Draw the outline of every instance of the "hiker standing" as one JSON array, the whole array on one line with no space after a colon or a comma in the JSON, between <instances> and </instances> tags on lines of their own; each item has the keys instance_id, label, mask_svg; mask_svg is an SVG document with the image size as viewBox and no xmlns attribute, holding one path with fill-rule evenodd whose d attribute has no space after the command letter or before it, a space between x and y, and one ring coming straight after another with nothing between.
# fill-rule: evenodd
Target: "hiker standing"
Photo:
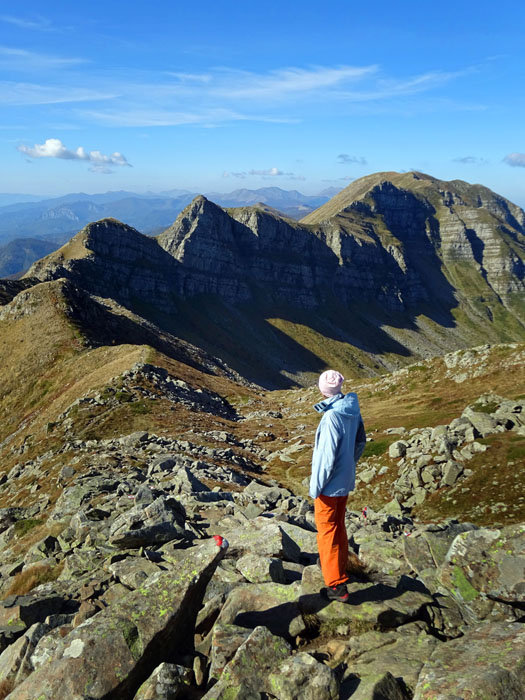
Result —
<instances>
[{"instance_id":1,"label":"hiker standing","mask_svg":"<svg viewBox=\"0 0 525 700\"><path fill-rule=\"evenodd\" d=\"M356 393L342 394L341 389L345 377L333 369L320 374L318 385L324 400L314 406L315 410L323 414L316 433L312 462L312 470L309 493L314 500L314 508L320 564L324 580L327 587L324 592L329 599L345 602L348 598L346 569L348 556L348 543L345 521L345 515L348 493L354 490L356 463L363 451L366 443L366 436Z\"/></svg>"}]
</instances>

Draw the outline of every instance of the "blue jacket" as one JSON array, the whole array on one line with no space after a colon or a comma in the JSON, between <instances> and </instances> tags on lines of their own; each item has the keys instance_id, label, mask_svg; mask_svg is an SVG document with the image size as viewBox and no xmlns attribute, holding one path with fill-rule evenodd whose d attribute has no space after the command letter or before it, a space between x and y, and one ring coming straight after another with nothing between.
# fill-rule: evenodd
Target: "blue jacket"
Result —
<instances>
[{"instance_id":1,"label":"blue jacket","mask_svg":"<svg viewBox=\"0 0 525 700\"><path fill-rule=\"evenodd\" d=\"M316 433L312 462L312 470L309 493L313 499L321 495L332 497L345 496L355 488L355 477L356 463L363 452L366 442L366 436L361 416L357 395L353 393L344 394L340 393L317 404L313 407L323 414Z\"/></svg>"}]
</instances>

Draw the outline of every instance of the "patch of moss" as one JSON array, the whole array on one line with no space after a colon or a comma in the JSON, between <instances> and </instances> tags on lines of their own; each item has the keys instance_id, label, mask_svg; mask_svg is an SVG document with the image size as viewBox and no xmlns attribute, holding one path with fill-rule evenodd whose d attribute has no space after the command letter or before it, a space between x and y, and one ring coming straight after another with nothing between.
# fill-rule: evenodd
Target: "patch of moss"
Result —
<instances>
[{"instance_id":1,"label":"patch of moss","mask_svg":"<svg viewBox=\"0 0 525 700\"><path fill-rule=\"evenodd\" d=\"M43 521L39 519L28 518L17 521L14 526L14 531L16 536L20 538L24 536L33 529L39 525L41 525Z\"/></svg>"},{"instance_id":2,"label":"patch of moss","mask_svg":"<svg viewBox=\"0 0 525 700\"><path fill-rule=\"evenodd\" d=\"M454 565L452 577L454 585L461 598L466 602L471 602L479 596L479 592L470 584L463 571L460 567Z\"/></svg>"},{"instance_id":3,"label":"patch of moss","mask_svg":"<svg viewBox=\"0 0 525 700\"><path fill-rule=\"evenodd\" d=\"M375 456L379 456L384 454L388 448L391 443L391 440L385 439L383 440L371 441L366 444L362 457L364 460L368 457Z\"/></svg>"}]
</instances>

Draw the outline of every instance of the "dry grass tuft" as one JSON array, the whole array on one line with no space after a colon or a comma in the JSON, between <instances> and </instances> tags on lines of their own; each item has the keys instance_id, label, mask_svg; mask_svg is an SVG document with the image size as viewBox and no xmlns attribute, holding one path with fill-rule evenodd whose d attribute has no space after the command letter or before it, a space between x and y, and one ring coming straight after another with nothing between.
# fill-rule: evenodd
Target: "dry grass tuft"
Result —
<instances>
[{"instance_id":1,"label":"dry grass tuft","mask_svg":"<svg viewBox=\"0 0 525 700\"><path fill-rule=\"evenodd\" d=\"M5 593L5 597L12 595L24 595L28 593L36 587L42 584L57 580L65 565L61 563L55 566L47 565L42 566L38 565L28 567L18 574L14 575L14 580L9 588Z\"/></svg>"},{"instance_id":2,"label":"dry grass tuft","mask_svg":"<svg viewBox=\"0 0 525 700\"><path fill-rule=\"evenodd\" d=\"M0 700L4 700L15 688L15 684L13 679L5 679L0 682Z\"/></svg>"}]
</instances>

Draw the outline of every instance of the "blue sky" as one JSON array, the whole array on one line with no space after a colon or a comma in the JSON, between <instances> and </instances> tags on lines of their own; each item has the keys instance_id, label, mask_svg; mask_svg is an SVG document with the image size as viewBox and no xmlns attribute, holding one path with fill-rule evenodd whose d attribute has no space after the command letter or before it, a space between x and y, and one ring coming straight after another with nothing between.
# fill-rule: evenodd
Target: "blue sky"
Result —
<instances>
[{"instance_id":1,"label":"blue sky","mask_svg":"<svg viewBox=\"0 0 525 700\"><path fill-rule=\"evenodd\" d=\"M327 187L344 187L353 179L379 170L420 170L441 178L480 182L525 207L525 53L523 37L525 9L513 0L424 3L418 1L359 3L348 1L239 3L228 0L210 2L91 0L85 3L25 0L24 4L4 1L0 10L0 192L59 194L74 191L97 192L119 189L136 191L182 189L204 192L275 186L314 194Z\"/></svg>"}]
</instances>

